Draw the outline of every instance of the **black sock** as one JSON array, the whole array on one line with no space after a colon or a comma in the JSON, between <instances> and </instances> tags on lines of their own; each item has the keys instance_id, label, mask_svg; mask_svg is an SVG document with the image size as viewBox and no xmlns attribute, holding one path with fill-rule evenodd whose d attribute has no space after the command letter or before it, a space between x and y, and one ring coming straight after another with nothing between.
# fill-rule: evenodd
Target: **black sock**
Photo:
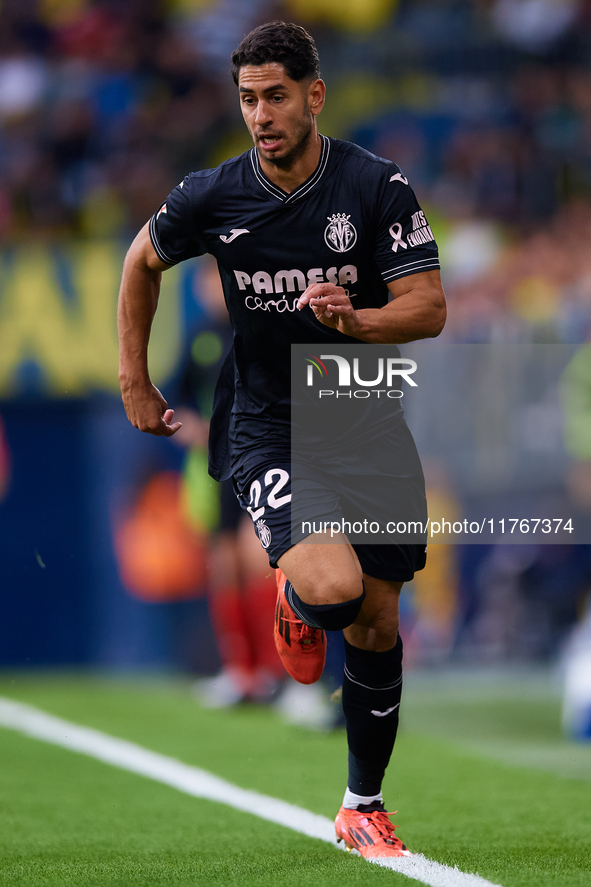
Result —
<instances>
[{"instance_id":1,"label":"black sock","mask_svg":"<svg viewBox=\"0 0 591 887\"><path fill-rule=\"evenodd\" d=\"M354 647L345 640L345 673L343 682L342 705L346 720L349 751L349 767L348 788L354 793L365 796L377 795L381 789L381 783L393 749L398 726L402 684L402 641L399 635L396 644L391 650L384 652L370 652Z\"/></svg>"}]
</instances>

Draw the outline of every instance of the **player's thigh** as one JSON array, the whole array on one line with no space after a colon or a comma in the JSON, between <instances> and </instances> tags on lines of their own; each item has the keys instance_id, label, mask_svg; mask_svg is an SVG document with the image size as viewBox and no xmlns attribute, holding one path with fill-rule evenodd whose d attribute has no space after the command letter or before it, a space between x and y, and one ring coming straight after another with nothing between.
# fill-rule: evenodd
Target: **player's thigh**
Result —
<instances>
[{"instance_id":1,"label":"player's thigh","mask_svg":"<svg viewBox=\"0 0 591 887\"><path fill-rule=\"evenodd\" d=\"M255 459L249 471L237 472L234 477L235 489L241 504L250 517L261 546L265 549L272 567L279 565L304 602L312 604L338 603L356 598L362 593L362 573L357 556L345 536L337 533L315 532L314 527L329 527L342 520L338 492L320 476L310 475L300 482L297 505L294 510L291 493L291 462L287 459L270 460L266 454L261 454L261 460Z\"/></svg>"},{"instance_id":2,"label":"player's thigh","mask_svg":"<svg viewBox=\"0 0 591 887\"><path fill-rule=\"evenodd\" d=\"M354 550L344 534L337 534L329 544L324 534L312 534L289 549L280 558L278 564L294 587L300 598L306 603L317 605L334 604L354 599L362 594L362 570Z\"/></svg>"},{"instance_id":3,"label":"player's thigh","mask_svg":"<svg viewBox=\"0 0 591 887\"><path fill-rule=\"evenodd\" d=\"M267 555L271 568L280 565L305 603L335 603L361 595L361 570L354 552L344 536L340 542L333 538L333 544L326 544L327 534L322 534L321 539L324 544L311 544L306 540L313 535L315 526L324 527L342 518L336 492L315 478L309 478L302 493L300 485L299 506L294 509L292 498L292 465L288 455L274 458L263 452L253 455L248 468L237 471L234 476L234 488L240 504L250 518L260 545Z\"/></svg>"}]
</instances>

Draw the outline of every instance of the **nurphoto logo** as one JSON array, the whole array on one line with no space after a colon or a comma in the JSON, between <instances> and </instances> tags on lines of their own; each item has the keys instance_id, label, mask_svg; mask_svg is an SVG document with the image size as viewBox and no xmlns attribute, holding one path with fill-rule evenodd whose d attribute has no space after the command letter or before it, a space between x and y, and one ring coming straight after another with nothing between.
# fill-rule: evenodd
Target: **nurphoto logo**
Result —
<instances>
[{"instance_id":1,"label":"nurphoto logo","mask_svg":"<svg viewBox=\"0 0 591 887\"><path fill-rule=\"evenodd\" d=\"M403 391L393 387L395 380L399 385L402 380L412 387L417 387L417 383L410 377L417 371L417 363L413 359L398 357L364 359L364 374L368 373L368 364L372 362L371 378L363 378L360 366L360 358L355 358L351 361L339 354L322 354L318 356L309 353L306 359L306 387L314 387L319 375L321 382L327 381L336 385L336 389L322 388L318 390L318 397L341 397L365 399L375 396L379 399L382 395L392 399L400 399L403 395ZM335 362L327 367L327 361ZM350 389L343 391L337 389Z\"/></svg>"}]
</instances>

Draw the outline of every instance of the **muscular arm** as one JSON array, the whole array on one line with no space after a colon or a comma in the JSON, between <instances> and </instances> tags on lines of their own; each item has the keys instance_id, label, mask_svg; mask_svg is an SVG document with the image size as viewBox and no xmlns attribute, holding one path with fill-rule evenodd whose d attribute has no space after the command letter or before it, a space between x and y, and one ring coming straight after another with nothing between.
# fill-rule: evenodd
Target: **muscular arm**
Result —
<instances>
[{"instance_id":1,"label":"muscular arm","mask_svg":"<svg viewBox=\"0 0 591 887\"><path fill-rule=\"evenodd\" d=\"M424 338L435 337L442 331L446 317L446 303L439 272L435 270L407 276L389 283L388 287L394 298L391 302L379 309L360 309L356 311L344 289L329 283L310 285L297 302L300 309L309 304L320 322L345 334L366 342L378 344L400 344Z\"/></svg>"},{"instance_id":2,"label":"muscular arm","mask_svg":"<svg viewBox=\"0 0 591 887\"><path fill-rule=\"evenodd\" d=\"M152 245L147 223L134 240L125 259L119 296L118 323L120 349L119 378L123 401L128 418L134 427L155 435L171 436L182 426L179 422L173 423L174 411L168 409L166 401L159 390L152 384L149 376L147 352L152 323L157 306L160 289L161 273L169 266L160 261Z\"/></svg>"}]
</instances>

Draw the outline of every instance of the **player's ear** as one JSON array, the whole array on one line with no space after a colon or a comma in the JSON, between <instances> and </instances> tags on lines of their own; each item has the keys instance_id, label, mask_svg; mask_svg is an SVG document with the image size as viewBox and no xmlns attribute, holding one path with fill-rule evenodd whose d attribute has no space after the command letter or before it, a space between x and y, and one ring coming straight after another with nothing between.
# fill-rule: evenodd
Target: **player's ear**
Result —
<instances>
[{"instance_id":1,"label":"player's ear","mask_svg":"<svg viewBox=\"0 0 591 887\"><path fill-rule=\"evenodd\" d=\"M318 79L311 82L308 91L308 102L311 113L316 116L321 112L325 101L326 87L324 81L320 79Z\"/></svg>"}]
</instances>

